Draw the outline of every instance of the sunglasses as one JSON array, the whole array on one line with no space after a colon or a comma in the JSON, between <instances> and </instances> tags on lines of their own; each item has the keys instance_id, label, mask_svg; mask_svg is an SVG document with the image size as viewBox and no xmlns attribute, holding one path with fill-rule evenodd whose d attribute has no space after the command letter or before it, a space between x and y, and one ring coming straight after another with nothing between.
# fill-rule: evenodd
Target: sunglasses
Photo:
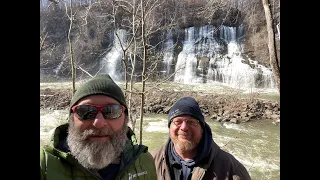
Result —
<instances>
[{"instance_id":1,"label":"sunglasses","mask_svg":"<svg viewBox=\"0 0 320 180\"><path fill-rule=\"evenodd\" d=\"M122 114L125 109L125 107L121 105L117 104L108 104L103 106L91 105L76 105L71 108L73 112L77 114L81 120L94 120L99 112L101 112L105 120L113 120L119 118Z\"/></svg>"}]
</instances>

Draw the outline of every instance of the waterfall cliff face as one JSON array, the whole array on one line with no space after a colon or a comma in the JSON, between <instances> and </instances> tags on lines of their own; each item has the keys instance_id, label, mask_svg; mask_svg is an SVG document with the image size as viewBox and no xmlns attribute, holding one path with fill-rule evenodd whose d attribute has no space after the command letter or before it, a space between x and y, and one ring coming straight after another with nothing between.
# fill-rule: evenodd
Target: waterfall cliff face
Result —
<instances>
[{"instance_id":1,"label":"waterfall cliff face","mask_svg":"<svg viewBox=\"0 0 320 180\"><path fill-rule=\"evenodd\" d=\"M252 60L249 58L243 57L242 50L243 45L241 42L244 36L244 30L243 26L235 27L230 27L222 26L218 28L210 25L199 27L190 27L185 29L185 31L182 51L178 55L176 59L174 81L181 83L206 83L219 82L232 87L241 89L256 88L275 88L275 85L271 69L258 64L257 61ZM165 56L164 58L164 64L168 62ZM166 64L164 67L168 67Z\"/></svg>"},{"instance_id":2,"label":"waterfall cliff face","mask_svg":"<svg viewBox=\"0 0 320 180\"><path fill-rule=\"evenodd\" d=\"M258 64L258 62L242 55L242 50L243 46L242 41L244 37L244 27L241 25L237 27L229 27L225 26L215 27L212 25L207 25L200 27L193 27L185 28L182 35L182 40L176 39L175 41L173 37L178 35L171 31L166 32L166 39L163 44L163 55L162 64L158 70L162 77L168 76L174 73L174 77L172 81L185 84L194 83L221 83L225 85L240 89L257 88L276 88L271 69ZM101 67L101 73L108 73L117 81L123 80L123 75L121 59L122 57L121 48L116 37L113 46L100 63ZM117 30L118 34L122 41L125 42L126 38L124 30ZM176 49L175 46L181 46L179 53Z\"/></svg>"}]
</instances>

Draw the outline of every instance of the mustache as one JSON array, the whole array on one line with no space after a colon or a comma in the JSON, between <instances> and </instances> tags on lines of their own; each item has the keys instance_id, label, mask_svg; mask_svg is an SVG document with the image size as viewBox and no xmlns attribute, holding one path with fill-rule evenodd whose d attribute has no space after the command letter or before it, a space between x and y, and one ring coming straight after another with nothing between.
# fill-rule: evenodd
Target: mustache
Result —
<instances>
[{"instance_id":1,"label":"mustache","mask_svg":"<svg viewBox=\"0 0 320 180\"><path fill-rule=\"evenodd\" d=\"M178 130L177 135L189 136L193 136L193 133L191 132L187 132L179 131Z\"/></svg>"},{"instance_id":2,"label":"mustache","mask_svg":"<svg viewBox=\"0 0 320 180\"><path fill-rule=\"evenodd\" d=\"M93 128L88 129L83 131L81 134L81 140L85 140L90 136L111 136L115 133L111 128L107 128L99 129L93 127Z\"/></svg>"}]
</instances>

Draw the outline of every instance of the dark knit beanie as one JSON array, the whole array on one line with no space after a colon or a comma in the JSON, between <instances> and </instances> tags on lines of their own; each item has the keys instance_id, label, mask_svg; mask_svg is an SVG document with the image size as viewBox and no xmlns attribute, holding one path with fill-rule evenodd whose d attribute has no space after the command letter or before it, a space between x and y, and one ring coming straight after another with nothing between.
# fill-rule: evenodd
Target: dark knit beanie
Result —
<instances>
[{"instance_id":1,"label":"dark knit beanie","mask_svg":"<svg viewBox=\"0 0 320 180\"><path fill-rule=\"evenodd\" d=\"M202 113L198 103L194 98L190 97L184 97L180 99L171 107L171 108L168 114L168 127L170 127L171 120L176 117L182 115L189 115L197 119L200 123L202 127L205 127L205 123L203 114Z\"/></svg>"},{"instance_id":2,"label":"dark knit beanie","mask_svg":"<svg viewBox=\"0 0 320 180\"><path fill-rule=\"evenodd\" d=\"M70 104L70 111L71 113L71 108L80 100L85 97L91 95L99 94L108 96L113 98L118 101L121 105L125 106L126 110L125 110L127 114L127 107L125 98L122 90L111 78L108 74L100 74L92 78L83 84L77 89L72 98Z\"/></svg>"}]
</instances>

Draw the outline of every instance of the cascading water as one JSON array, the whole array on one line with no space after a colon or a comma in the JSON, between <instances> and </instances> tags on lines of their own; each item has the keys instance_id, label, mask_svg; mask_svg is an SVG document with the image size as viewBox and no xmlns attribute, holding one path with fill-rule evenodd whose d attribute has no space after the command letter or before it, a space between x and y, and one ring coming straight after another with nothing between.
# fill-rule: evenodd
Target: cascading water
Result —
<instances>
[{"instance_id":1,"label":"cascading water","mask_svg":"<svg viewBox=\"0 0 320 180\"><path fill-rule=\"evenodd\" d=\"M111 49L106 55L105 58L104 56L100 62L100 65L101 73L105 73L110 75L115 81L121 81L123 76L123 71L121 59L122 57L122 51L120 41L121 41L122 45L125 46L126 36L126 31L122 29L120 29L115 32L118 34L118 38L114 33L113 39L114 39L112 48Z\"/></svg>"},{"instance_id":2,"label":"cascading water","mask_svg":"<svg viewBox=\"0 0 320 180\"><path fill-rule=\"evenodd\" d=\"M53 72L54 70L55 75L59 75L61 69L65 61L61 61L57 67L57 68L54 69Z\"/></svg>"},{"instance_id":3,"label":"cascading water","mask_svg":"<svg viewBox=\"0 0 320 180\"><path fill-rule=\"evenodd\" d=\"M243 32L242 28L236 29L236 27L223 27L220 31L221 35L228 45L227 46L227 54L223 56L219 56L210 60L210 64L209 68L208 79L214 79L212 80L224 83L232 87L241 89L264 88L274 88L274 81L271 70L265 67L250 59L246 60L243 58L242 53L240 49L241 45L239 42L239 38L242 38L241 34L237 34L237 32Z\"/></svg>"},{"instance_id":4,"label":"cascading water","mask_svg":"<svg viewBox=\"0 0 320 180\"><path fill-rule=\"evenodd\" d=\"M195 45L194 32L194 27L190 27L190 28L185 29L185 39L183 49L178 56L177 62L175 68L176 73L174 79L175 83L176 82L188 83L196 81L195 79L197 64L197 59L195 55L195 48L194 43Z\"/></svg>"},{"instance_id":5,"label":"cascading water","mask_svg":"<svg viewBox=\"0 0 320 180\"><path fill-rule=\"evenodd\" d=\"M251 68L248 64L242 63L242 58L239 51L238 45L234 42L230 42L228 45L228 55L223 57L219 59L219 58L212 59L210 62L211 65L209 69L210 72L214 72L211 74L215 74L215 77L213 77L214 82L215 81L219 81L233 87L238 88L243 88L243 86L248 87L255 87L255 75L259 72L254 69Z\"/></svg>"},{"instance_id":6,"label":"cascading water","mask_svg":"<svg viewBox=\"0 0 320 180\"><path fill-rule=\"evenodd\" d=\"M241 41L244 37L244 29L243 25L236 27L221 26L217 28L212 25L206 25L201 27L190 27L184 29L184 42L177 42L173 41L173 32L169 31L167 33L163 48L164 55L162 63L162 69L159 70L163 76L168 76L175 72L173 81L186 84L191 83L213 83L218 82L232 87L241 89L264 88L275 88L275 85L271 69L258 64L258 62L242 56L242 45ZM122 54L119 39L114 36L113 46L104 58L100 61L101 73L108 73L114 80L119 81L123 80ZM122 42L126 41L126 30L117 30L118 35ZM176 43L182 45L182 51L175 57L174 48Z\"/></svg>"},{"instance_id":7,"label":"cascading water","mask_svg":"<svg viewBox=\"0 0 320 180\"><path fill-rule=\"evenodd\" d=\"M183 43L183 48L177 58L177 62L175 67L176 71L174 79L175 82L188 83L203 83L220 82L232 87L241 89L260 88L275 88L275 85L271 70L248 58L246 59L242 56L240 40L244 37L244 30L243 26L235 27L231 27L221 26L217 34L215 27L210 25L200 27L190 27L185 29L185 40ZM226 49L227 53L222 53ZM225 45L220 42L224 41Z\"/></svg>"},{"instance_id":8,"label":"cascading water","mask_svg":"<svg viewBox=\"0 0 320 180\"><path fill-rule=\"evenodd\" d=\"M171 74L171 67L173 60L174 43L172 39L172 32L170 29L167 33L167 39L164 44L164 54L163 61L164 67L163 74L167 76Z\"/></svg>"}]
</instances>

